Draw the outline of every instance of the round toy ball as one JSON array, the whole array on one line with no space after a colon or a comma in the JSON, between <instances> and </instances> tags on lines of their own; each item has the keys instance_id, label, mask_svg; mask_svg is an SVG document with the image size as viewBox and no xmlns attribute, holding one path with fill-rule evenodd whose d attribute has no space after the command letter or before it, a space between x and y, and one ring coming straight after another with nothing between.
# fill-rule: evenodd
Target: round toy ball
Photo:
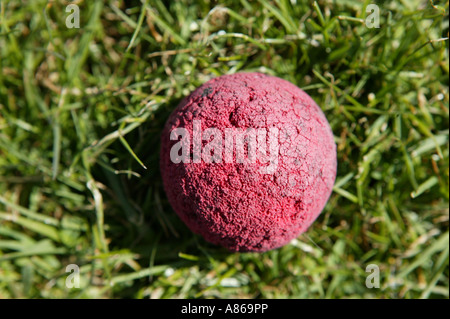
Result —
<instances>
[{"instance_id":1,"label":"round toy ball","mask_svg":"<svg viewBox=\"0 0 450 319\"><path fill-rule=\"evenodd\" d=\"M223 246L232 251L265 251L283 246L307 230L323 209L332 191L337 169L336 147L329 123L321 110L309 95L288 81L275 77L257 73L239 73L218 77L206 82L180 103L170 116L162 133L160 159L160 167L165 191L171 206L188 227L194 232L200 234L209 242Z\"/></svg>"}]
</instances>

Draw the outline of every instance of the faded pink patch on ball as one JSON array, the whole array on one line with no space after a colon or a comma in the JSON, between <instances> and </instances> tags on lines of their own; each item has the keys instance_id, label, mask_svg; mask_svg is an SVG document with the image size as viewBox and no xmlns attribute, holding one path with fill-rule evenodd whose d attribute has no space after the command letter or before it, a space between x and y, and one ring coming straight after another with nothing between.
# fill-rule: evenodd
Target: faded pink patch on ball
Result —
<instances>
[{"instance_id":1,"label":"faded pink patch on ball","mask_svg":"<svg viewBox=\"0 0 450 319\"><path fill-rule=\"evenodd\" d=\"M283 246L304 232L321 213L332 191L337 169L336 147L329 123L321 110L308 94L286 80L258 73L238 73L222 76L208 81L183 100L170 116L162 133L160 159L160 167L165 191L171 206L188 227L194 232L200 234L208 241L225 247L232 251L265 251ZM263 174L260 169L265 163L224 163L191 163L172 163L170 156L171 147L179 141L170 141L170 131L181 126L188 130L192 139L192 120L201 120L202 130L211 127L219 129L225 137L225 128L258 129L276 127L279 131L279 143L278 164L273 174Z\"/></svg>"}]
</instances>

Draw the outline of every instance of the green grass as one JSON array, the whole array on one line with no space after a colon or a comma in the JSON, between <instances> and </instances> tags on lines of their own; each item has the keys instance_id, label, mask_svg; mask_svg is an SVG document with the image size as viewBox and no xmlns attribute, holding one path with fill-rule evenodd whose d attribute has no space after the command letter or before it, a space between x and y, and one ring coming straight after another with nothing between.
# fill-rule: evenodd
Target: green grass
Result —
<instances>
[{"instance_id":1,"label":"green grass","mask_svg":"<svg viewBox=\"0 0 450 319\"><path fill-rule=\"evenodd\" d=\"M65 26L67 1L0 1L0 298L351 298L449 298L449 42L448 1L376 1L380 7L380 29L365 27L366 7L371 1L308 1L232 0L220 4L210 1L131 1L127 8L123 1L79 1L81 29L69 29ZM230 253L191 233L177 217L164 196L158 165L160 132L169 114L185 95L212 77L246 70L276 75L297 84L316 100L330 121L338 147L338 175L334 191L323 213L310 229L290 245L264 253ZM81 289L66 289L66 265L80 265ZM366 265L379 265L381 288L366 289Z\"/></svg>"}]
</instances>

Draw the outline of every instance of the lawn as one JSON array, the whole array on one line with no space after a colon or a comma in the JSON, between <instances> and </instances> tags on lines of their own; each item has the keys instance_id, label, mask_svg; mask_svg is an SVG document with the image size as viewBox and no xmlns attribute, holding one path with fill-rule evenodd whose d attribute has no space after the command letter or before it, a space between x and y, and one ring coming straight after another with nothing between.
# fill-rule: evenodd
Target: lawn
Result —
<instances>
[{"instance_id":1,"label":"lawn","mask_svg":"<svg viewBox=\"0 0 450 319\"><path fill-rule=\"evenodd\" d=\"M130 1L86 1L0 0L0 298L449 298L449 40L448 1L413 1L289 0L172 1L154 0ZM192 233L179 219L170 206L163 190L159 166L160 135L166 119L181 99L210 78L240 71L255 71L280 77L300 86L321 106L333 130L338 152L338 174L331 198L320 216L308 231L283 248L261 253L231 253ZM371 3L379 5L379 29L375 17L377 10L366 10ZM379 269L379 287L373 277ZM79 289L74 277L79 269ZM75 20L79 8L79 29Z\"/></svg>"}]
</instances>

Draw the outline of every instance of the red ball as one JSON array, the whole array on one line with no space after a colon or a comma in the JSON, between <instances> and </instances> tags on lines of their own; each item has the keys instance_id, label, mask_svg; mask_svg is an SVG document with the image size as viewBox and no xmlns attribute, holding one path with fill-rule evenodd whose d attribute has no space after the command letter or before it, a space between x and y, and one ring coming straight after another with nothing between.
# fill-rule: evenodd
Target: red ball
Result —
<instances>
[{"instance_id":1,"label":"red ball","mask_svg":"<svg viewBox=\"0 0 450 319\"><path fill-rule=\"evenodd\" d=\"M164 186L169 202L177 214L192 231L202 235L207 241L224 246L232 251L264 251L283 246L308 229L323 209L332 191L337 169L336 148L331 128L324 114L310 96L288 81L275 77L257 73L239 73L218 77L206 82L180 103L170 116L162 133L160 159L160 167Z\"/></svg>"}]
</instances>

